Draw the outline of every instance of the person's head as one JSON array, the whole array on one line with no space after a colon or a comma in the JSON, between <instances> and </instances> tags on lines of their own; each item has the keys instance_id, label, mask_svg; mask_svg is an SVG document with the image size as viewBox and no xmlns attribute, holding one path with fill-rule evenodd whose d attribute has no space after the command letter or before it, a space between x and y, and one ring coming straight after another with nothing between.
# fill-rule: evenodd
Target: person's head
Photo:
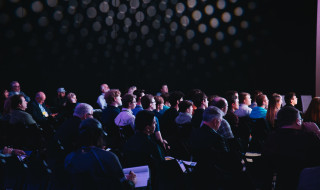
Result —
<instances>
[{"instance_id":1,"label":"person's head","mask_svg":"<svg viewBox=\"0 0 320 190\"><path fill-rule=\"evenodd\" d=\"M172 92L169 96L169 102L171 106L171 107L175 107L180 103L178 102L183 101L184 94L180 91L176 91Z\"/></svg>"},{"instance_id":2,"label":"person's head","mask_svg":"<svg viewBox=\"0 0 320 190\"><path fill-rule=\"evenodd\" d=\"M134 91L138 89L137 88L136 86L133 86L129 87L127 94L128 93L129 94L133 94Z\"/></svg>"},{"instance_id":3,"label":"person's head","mask_svg":"<svg viewBox=\"0 0 320 190\"><path fill-rule=\"evenodd\" d=\"M147 94L141 98L141 104L143 108L143 109L147 110L151 110L152 111L156 109L156 103L154 98L153 95L149 94Z\"/></svg>"},{"instance_id":4,"label":"person's head","mask_svg":"<svg viewBox=\"0 0 320 190\"><path fill-rule=\"evenodd\" d=\"M193 100L194 105L198 108L202 108L204 109L208 107L208 99L205 93L204 92L200 92L193 95L193 97L192 102Z\"/></svg>"},{"instance_id":5,"label":"person's head","mask_svg":"<svg viewBox=\"0 0 320 190\"><path fill-rule=\"evenodd\" d=\"M281 108L278 113L277 116L277 123L278 127L289 126L301 126L302 124L302 119L300 115L300 111L293 107L288 106L284 106L286 107Z\"/></svg>"},{"instance_id":6,"label":"person's head","mask_svg":"<svg viewBox=\"0 0 320 190\"><path fill-rule=\"evenodd\" d=\"M101 92L104 93L105 93L110 90L108 85L106 84L101 84L100 87Z\"/></svg>"},{"instance_id":7,"label":"person's head","mask_svg":"<svg viewBox=\"0 0 320 190\"><path fill-rule=\"evenodd\" d=\"M211 101L209 105L212 106L214 106L220 109L221 109L221 110L225 116L226 112L227 114L228 107L228 103L226 99L222 97L217 97L215 98Z\"/></svg>"},{"instance_id":8,"label":"person's head","mask_svg":"<svg viewBox=\"0 0 320 190\"><path fill-rule=\"evenodd\" d=\"M145 90L141 89L138 89L134 91L133 94L137 96L136 97L137 102L141 103L139 102L141 102L141 98L145 95Z\"/></svg>"},{"instance_id":9,"label":"person's head","mask_svg":"<svg viewBox=\"0 0 320 190\"><path fill-rule=\"evenodd\" d=\"M10 84L12 91L16 92L20 92L20 85L18 81L12 81Z\"/></svg>"},{"instance_id":10,"label":"person's head","mask_svg":"<svg viewBox=\"0 0 320 190\"><path fill-rule=\"evenodd\" d=\"M256 100L257 106L261 107L266 108L268 107L269 101L266 95L265 94L261 94L257 96Z\"/></svg>"},{"instance_id":11,"label":"person's head","mask_svg":"<svg viewBox=\"0 0 320 190\"><path fill-rule=\"evenodd\" d=\"M269 106L267 107L273 107L278 110L280 110L282 103L282 98L280 94L274 93L273 93L269 101Z\"/></svg>"},{"instance_id":12,"label":"person's head","mask_svg":"<svg viewBox=\"0 0 320 190\"><path fill-rule=\"evenodd\" d=\"M70 92L69 94L68 92L67 98L70 103L76 103L77 102L77 98L75 94L75 93Z\"/></svg>"},{"instance_id":13,"label":"person's head","mask_svg":"<svg viewBox=\"0 0 320 190\"><path fill-rule=\"evenodd\" d=\"M133 109L135 108L136 104L136 96L132 94L126 93L128 94L125 94L122 98L122 104L124 108Z\"/></svg>"},{"instance_id":14,"label":"person's head","mask_svg":"<svg viewBox=\"0 0 320 190\"><path fill-rule=\"evenodd\" d=\"M290 104L293 106L297 105L297 102L298 100L295 93L293 92L287 92L289 93L285 94L285 103L289 105Z\"/></svg>"},{"instance_id":15,"label":"person's head","mask_svg":"<svg viewBox=\"0 0 320 190\"><path fill-rule=\"evenodd\" d=\"M311 121L318 123L320 123L320 97L314 97L310 103L304 115L305 119Z\"/></svg>"},{"instance_id":16,"label":"person's head","mask_svg":"<svg viewBox=\"0 0 320 190\"><path fill-rule=\"evenodd\" d=\"M93 146L101 148L105 145L104 140L104 139L107 135L103 129L101 124L98 120L91 118L87 118L80 123L79 130L79 145L82 146Z\"/></svg>"},{"instance_id":17,"label":"person's head","mask_svg":"<svg viewBox=\"0 0 320 190\"><path fill-rule=\"evenodd\" d=\"M259 90L255 90L252 94L253 96L252 97L252 101L255 102L256 102L256 98L260 95L264 93L263 92Z\"/></svg>"},{"instance_id":18,"label":"person's head","mask_svg":"<svg viewBox=\"0 0 320 190\"><path fill-rule=\"evenodd\" d=\"M204 110L203 116L203 120L204 124L206 124L212 128L216 130L218 130L220 126L222 119L222 118L224 114L218 107L212 106L210 106Z\"/></svg>"},{"instance_id":19,"label":"person's head","mask_svg":"<svg viewBox=\"0 0 320 190\"><path fill-rule=\"evenodd\" d=\"M60 89L59 87L57 91L58 97L64 98L66 94L66 92L64 88L62 86Z\"/></svg>"},{"instance_id":20,"label":"person's head","mask_svg":"<svg viewBox=\"0 0 320 190\"><path fill-rule=\"evenodd\" d=\"M37 92L35 98L36 102L42 105L45 101L46 100L46 96L44 92Z\"/></svg>"},{"instance_id":21,"label":"person's head","mask_svg":"<svg viewBox=\"0 0 320 190\"><path fill-rule=\"evenodd\" d=\"M161 90L161 94L164 93L168 93L168 87L165 83L163 86L162 84Z\"/></svg>"},{"instance_id":22,"label":"person's head","mask_svg":"<svg viewBox=\"0 0 320 190\"><path fill-rule=\"evenodd\" d=\"M225 97L228 98L232 96L236 96L237 99L239 99L239 95L237 91L233 90L230 90L225 93Z\"/></svg>"},{"instance_id":23,"label":"person's head","mask_svg":"<svg viewBox=\"0 0 320 190\"><path fill-rule=\"evenodd\" d=\"M11 107L12 110L17 109L26 110L27 106L27 103L23 95L14 95L10 97L10 101Z\"/></svg>"},{"instance_id":24,"label":"person's head","mask_svg":"<svg viewBox=\"0 0 320 190\"><path fill-rule=\"evenodd\" d=\"M193 110L193 105L192 107L193 103L192 102L188 100L183 100L185 101L181 101L179 105L179 112L192 114Z\"/></svg>"},{"instance_id":25,"label":"person's head","mask_svg":"<svg viewBox=\"0 0 320 190\"><path fill-rule=\"evenodd\" d=\"M162 93L161 96L162 97L164 101L164 105L165 105L170 107L171 106L169 100L169 95L170 97L169 93Z\"/></svg>"},{"instance_id":26,"label":"person's head","mask_svg":"<svg viewBox=\"0 0 320 190\"><path fill-rule=\"evenodd\" d=\"M163 109L164 103L164 99L160 96L154 96L154 98L156 102L156 109L159 111Z\"/></svg>"},{"instance_id":27,"label":"person's head","mask_svg":"<svg viewBox=\"0 0 320 190\"><path fill-rule=\"evenodd\" d=\"M229 106L228 106L230 110L234 111L233 112L238 109L239 109L239 100L235 95L231 95L233 96L229 96L226 100L227 100Z\"/></svg>"},{"instance_id":28,"label":"person's head","mask_svg":"<svg viewBox=\"0 0 320 190\"><path fill-rule=\"evenodd\" d=\"M153 112L145 110L142 110L137 113L135 120L135 128L136 130L148 135L153 134L155 129L156 123L155 117Z\"/></svg>"},{"instance_id":29,"label":"person's head","mask_svg":"<svg viewBox=\"0 0 320 190\"><path fill-rule=\"evenodd\" d=\"M86 103L81 103L77 105L74 110L73 116L79 117L82 120L89 118L93 118L93 107L90 105Z\"/></svg>"},{"instance_id":30,"label":"person's head","mask_svg":"<svg viewBox=\"0 0 320 190\"><path fill-rule=\"evenodd\" d=\"M106 102L108 105L112 105L117 107L122 105L121 96L121 92L117 89L113 89L109 90L109 91L105 93L105 98Z\"/></svg>"},{"instance_id":31,"label":"person's head","mask_svg":"<svg viewBox=\"0 0 320 190\"><path fill-rule=\"evenodd\" d=\"M242 104L249 105L247 106L251 105L251 97L249 93L245 92L241 92L239 95L239 103Z\"/></svg>"}]
</instances>

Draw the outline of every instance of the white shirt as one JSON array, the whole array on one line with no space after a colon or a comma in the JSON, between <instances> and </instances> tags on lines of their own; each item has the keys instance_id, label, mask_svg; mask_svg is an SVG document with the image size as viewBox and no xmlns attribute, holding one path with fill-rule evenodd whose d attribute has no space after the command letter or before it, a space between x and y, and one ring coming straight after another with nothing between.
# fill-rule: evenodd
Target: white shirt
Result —
<instances>
[{"instance_id":1,"label":"white shirt","mask_svg":"<svg viewBox=\"0 0 320 190\"><path fill-rule=\"evenodd\" d=\"M97 102L101 109L105 109L107 106L107 104L104 97L105 94L103 93L98 97Z\"/></svg>"},{"instance_id":2,"label":"white shirt","mask_svg":"<svg viewBox=\"0 0 320 190\"><path fill-rule=\"evenodd\" d=\"M235 111L235 114L239 117L249 117L250 113L251 115L252 107L251 109L248 105L244 104L240 104L239 107L239 109Z\"/></svg>"},{"instance_id":3,"label":"white shirt","mask_svg":"<svg viewBox=\"0 0 320 190\"><path fill-rule=\"evenodd\" d=\"M122 110L115 119L114 121L117 126L125 126L129 125L134 129L135 116L133 114L131 110L126 108L122 108Z\"/></svg>"}]
</instances>

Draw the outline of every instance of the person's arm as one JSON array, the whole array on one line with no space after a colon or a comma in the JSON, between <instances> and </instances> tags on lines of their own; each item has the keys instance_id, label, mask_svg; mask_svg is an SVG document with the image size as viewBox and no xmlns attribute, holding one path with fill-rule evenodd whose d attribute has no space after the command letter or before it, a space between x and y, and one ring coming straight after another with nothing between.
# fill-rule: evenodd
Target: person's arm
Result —
<instances>
[{"instance_id":1,"label":"person's arm","mask_svg":"<svg viewBox=\"0 0 320 190\"><path fill-rule=\"evenodd\" d=\"M25 155L26 154L23 150L17 149L9 148L6 146L5 146L2 152L4 154L14 154L18 156Z\"/></svg>"},{"instance_id":2,"label":"person's arm","mask_svg":"<svg viewBox=\"0 0 320 190\"><path fill-rule=\"evenodd\" d=\"M303 126L307 131L315 133L318 137L320 140L320 131L318 126L313 122L303 122L302 126L303 124Z\"/></svg>"}]
</instances>

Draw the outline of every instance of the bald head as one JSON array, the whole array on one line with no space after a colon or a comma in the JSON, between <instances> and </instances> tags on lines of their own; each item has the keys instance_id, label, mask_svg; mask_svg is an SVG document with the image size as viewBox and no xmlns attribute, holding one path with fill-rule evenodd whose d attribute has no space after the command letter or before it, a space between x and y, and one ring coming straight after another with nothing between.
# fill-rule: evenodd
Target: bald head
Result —
<instances>
[{"instance_id":1,"label":"bald head","mask_svg":"<svg viewBox=\"0 0 320 190\"><path fill-rule=\"evenodd\" d=\"M46 99L46 97L45 93L40 91L41 92L36 93L36 95L35 99L39 104L43 104Z\"/></svg>"}]
</instances>

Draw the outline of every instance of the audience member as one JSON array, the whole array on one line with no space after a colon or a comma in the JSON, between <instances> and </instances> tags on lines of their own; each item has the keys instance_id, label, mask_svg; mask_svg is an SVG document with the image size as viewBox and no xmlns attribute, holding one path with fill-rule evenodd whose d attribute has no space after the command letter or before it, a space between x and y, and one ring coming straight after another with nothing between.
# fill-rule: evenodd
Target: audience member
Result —
<instances>
[{"instance_id":1,"label":"audience member","mask_svg":"<svg viewBox=\"0 0 320 190\"><path fill-rule=\"evenodd\" d=\"M105 98L105 93L109 91L110 90L108 85L106 84L102 84L101 83L100 88L102 94L98 97L97 102L97 103L101 109L105 109L107 106L107 104Z\"/></svg>"},{"instance_id":2,"label":"audience member","mask_svg":"<svg viewBox=\"0 0 320 190\"><path fill-rule=\"evenodd\" d=\"M129 125L132 129L133 130L134 130L134 126L135 116L133 115L131 110L136 107L136 96L132 94L125 94L122 98L122 110L117 116L114 121L116 125L120 127L127 126Z\"/></svg>"},{"instance_id":3,"label":"audience member","mask_svg":"<svg viewBox=\"0 0 320 190\"><path fill-rule=\"evenodd\" d=\"M54 108L56 113L60 113L62 110L64 106L65 108L67 101L66 92L64 88L62 87L57 89L57 97L54 98L53 103L53 108Z\"/></svg>"},{"instance_id":4,"label":"audience member","mask_svg":"<svg viewBox=\"0 0 320 190\"><path fill-rule=\"evenodd\" d=\"M61 116L63 119L64 120L69 119L73 115L75 107L76 107L78 103L77 102L77 98L75 93L71 92L69 94L68 92L66 106L64 106L61 112Z\"/></svg>"},{"instance_id":5,"label":"audience member","mask_svg":"<svg viewBox=\"0 0 320 190\"><path fill-rule=\"evenodd\" d=\"M136 115L139 111L143 110L141 103L141 98L145 95L144 91L145 92L143 89L138 89L134 91L133 94L136 95L136 103L137 101L136 107L132 110L133 114L133 115L137 116Z\"/></svg>"},{"instance_id":6,"label":"audience member","mask_svg":"<svg viewBox=\"0 0 320 190\"><path fill-rule=\"evenodd\" d=\"M161 110L163 110L164 104L164 99L160 96L154 96L154 97L156 104L156 108L153 112L155 113L155 115L158 119L162 119L161 118L163 114L162 112L161 114Z\"/></svg>"},{"instance_id":7,"label":"audience member","mask_svg":"<svg viewBox=\"0 0 320 190\"><path fill-rule=\"evenodd\" d=\"M160 96L165 93L169 93L168 86L165 84L164 83L161 87L160 92L157 93L156 96Z\"/></svg>"},{"instance_id":8,"label":"audience member","mask_svg":"<svg viewBox=\"0 0 320 190\"><path fill-rule=\"evenodd\" d=\"M24 96L26 101L29 102L30 102L31 99L26 94L20 90L20 85L18 81L13 81L10 83L11 89L10 93L9 91L9 96L15 95L19 95L19 94Z\"/></svg>"},{"instance_id":9,"label":"audience member","mask_svg":"<svg viewBox=\"0 0 320 190\"><path fill-rule=\"evenodd\" d=\"M252 109L250 116L250 118L256 119L260 118L264 118L264 119L266 118L268 103L269 105L269 101L266 95L262 94L261 94L257 96L256 100L257 106Z\"/></svg>"},{"instance_id":10,"label":"audience member","mask_svg":"<svg viewBox=\"0 0 320 190\"><path fill-rule=\"evenodd\" d=\"M227 120L226 120L223 118L222 117L221 124L221 125L217 131L218 135L219 134L226 139L233 139L234 137L233 133L231 129L231 127ZM219 108L223 113L223 116L225 116L228 110L228 103L226 99L222 97L216 97L210 102L210 106L214 106Z\"/></svg>"},{"instance_id":11,"label":"audience member","mask_svg":"<svg viewBox=\"0 0 320 190\"><path fill-rule=\"evenodd\" d=\"M126 177L123 172L121 164L117 156L113 153L109 151L103 150L104 146L103 141L106 134L102 128L102 126L99 121L92 118L88 118L80 123L79 132L79 144L81 148L67 155L65 162L65 169L71 176L72 189L82 190L89 189L133 189L136 182L136 174L132 172Z\"/></svg>"},{"instance_id":12,"label":"audience member","mask_svg":"<svg viewBox=\"0 0 320 190\"><path fill-rule=\"evenodd\" d=\"M303 121L298 110L292 106L286 106L279 110L277 117L277 123L279 127L269 135L263 149L262 155L265 161L266 168L271 169L271 173L276 173L276 189L297 189L299 179L299 175L303 168L315 166L320 166L320 139L319 141L320 133L319 129L313 122L301 122ZM271 178L270 183L271 185Z\"/></svg>"},{"instance_id":13,"label":"audience member","mask_svg":"<svg viewBox=\"0 0 320 190\"><path fill-rule=\"evenodd\" d=\"M252 109L257 106L256 99L259 95L263 94L263 92L259 90L255 90L253 93L252 100L252 102L250 106L248 106Z\"/></svg>"},{"instance_id":14,"label":"audience member","mask_svg":"<svg viewBox=\"0 0 320 190\"><path fill-rule=\"evenodd\" d=\"M276 124L277 114L281 107L282 103L282 98L280 94L274 93L270 98L270 99L266 116L266 120L268 121L270 127L275 128L276 126Z\"/></svg>"},{"instance_id":15,"label":"audience member","mask_svg":"<svg viewBox=\"0 0 320 190\"><path fill-rule=\"evenodd\" d=\"M239 137L238 132L239 119L237 115L235 113L239 108L239 99L234 95L232 96L230 96L227 100L228 105L230 105L227 110L227 112L224 118L230 125L232 132L233 133L235 137Z\"/></svg>"},{"instance_id":16,"label":"audience member","mask_svg":"<svg viewBox=\"0 0 320 190\"><path fill-rule=\"evenodd\" d=\"M129 94L133 94L134 91L138 89L137 88L136 86L132 86L128 88L127 93Z\"/></svg>"},{"instance_id":17,"label":"audience member","mask_svg":"<svg viewBox=\"0 0 320 190\"><path fill-rule=\"evenodd\" d=\"M169 93L165 93L161 94L161 96L162 97L164 101L164 105L162 110L160 110L160 114L162 114L163 115L165 111L169 109L171 106L169 100L169 95L170 97Z\"/></svg>"},{"instance_id":18,"label":"audience member","mask_svg":"<svg viewBox=\"0 0 320 190\"><path fill-rule=\"evenodd\" d=\"M290 106L295 107L297 105L298 101L298 99L295 92L289 92L285 94L285 99L284 97L286 105L284 106Z\"/></svg>"},{"instance_id":19,"label":"audience member","mask_svg":"<svg viewBox=\"0 0 320 190\"><path fill-rule=\"evenodd\" d=\"M151 94L147 94L141 98L141 102L143 109L149 111L153 112L156 108L156 103L154 98ZM160 126L159 119L155 116L156 123L156 127L154 133L156 140L162 145L164 149L166 149L167 143L167 141L163 139L160 130Z\"/></svg>"},{"instance_id":20,"label":"audience member","mask_svg":"<svg viewBox=\"0 0 320 190\"><path fill-rule=\"evenodd\" d=\"M306 111L303 115L304 120L307 121L316 123L319 128L320 126L320 97L314 97L310 103L307 110Z\"/></svg>"},{"instance_id":21,"label":"audience member","mask_svg":"<svg viewBox=\"0 0 320 190\"><path fill-rule=\"evenodd\" d=\"M239 100L240 106L239 104L239 109L235 110L235 114L239 117L249 117L250 113L251 115L252 108L248 107L251 105L251 99L250 94L245 92L241 92L239 95Z\"/></svg>"},{"instance_id":22,"label":"audience member","mask_svg":"<svg viewBox=\"0 0 320 190\"><path fill-rule=\"evenodd\" d=\"M8 89L7 91L6 89L2 91L0 99L0 117L2 115L4 110L4 105L5 101L9 96L9 94Z\"/></svg>"},{"instance_id":23,"label":"audience member","mask_svg":"<svg viewBox=\"0 0 320 190\"><path fill-rule=\"evenodd\" d=\"M45 92L38 92L37 94L36 92L35 100L30 102L27 111L30 113L37 123L42 124L48 124L49 118L50 117L54 117L58 114L52 114L45 104L46 96L44 93Z\"/></svg>"},{"instance_id":24,"label":"audience member","mask_svg":"<svg viewBox=\"0 0 320 190\"><path fill-rule=\"evenodd\" d=\"M22 124L31 125L36 124L36 122L30 114L25 111L27 108L27 103L23 95L14 95L10 97L11 111L9 123L12 124Z\"/></svg>"},{"instance_id":25,"label":"audience member","mask_svg":"<svg viewBox=\"0 0 320 190\"><path fill-rule=\"evenodd\" d=\"M194 128L199 128L201 124L203 116L204 109L205 110L208 106L208 101L207 97L205 93L201 91L198 91L198 93L196 92L193 96L193 100L192 98L193 103L196 107L197 108L194 112L191 123Z\"/></svg>"}]
</instances>

